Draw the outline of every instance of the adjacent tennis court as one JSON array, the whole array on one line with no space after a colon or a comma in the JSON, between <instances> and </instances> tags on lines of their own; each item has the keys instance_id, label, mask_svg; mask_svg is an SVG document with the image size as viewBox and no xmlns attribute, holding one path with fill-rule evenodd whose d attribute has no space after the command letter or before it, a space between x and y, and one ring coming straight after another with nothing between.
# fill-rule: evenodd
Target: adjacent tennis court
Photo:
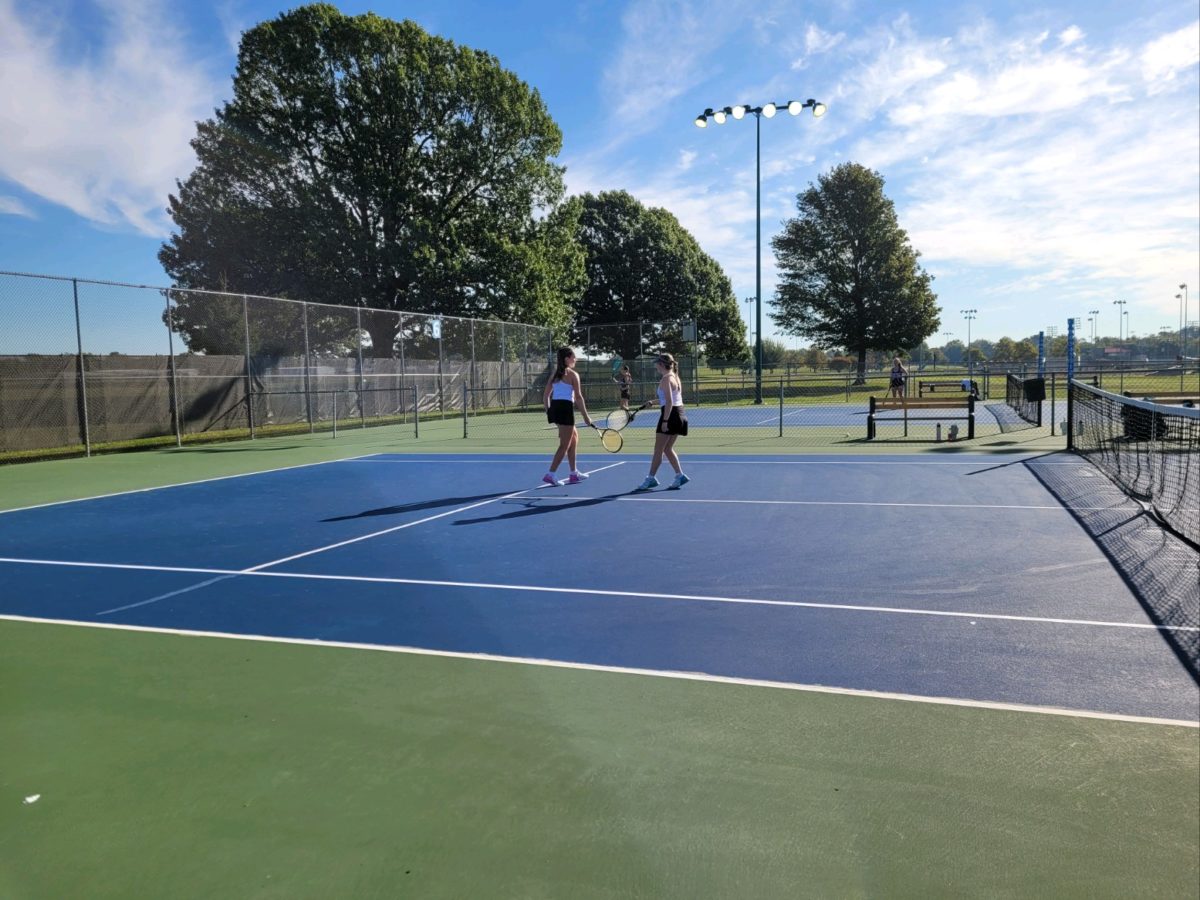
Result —
<instances>
[{"instance_id":1,"label":"adjacent tennis court","mask_svg":"<svg viewBox=\"0 0 1200 900\"><path fill-rule=\"evenodd\" d=\"M396 452L383 428L347 438L292 438L0 470L7 510L0 514L0 658L12 739L3 742L5 895L131 895L143 884L176 885L180 895L726 896L990 894L1195 895L1200 818L1199 697L1194 673L1200 622L1156 613L1139 581L1088 527L1093 515L1138 517L1135 504L1077 455L1037 449L1008 453L684 456L691 482L684 490L631 493L645 472L645 456L598 453L584 457L585 484L538 488L547 455ZM1067 500L1064 487L1087 479L1088 494ZM97 472L112 490L94 497Z\"/></svg>"}]
</instances>

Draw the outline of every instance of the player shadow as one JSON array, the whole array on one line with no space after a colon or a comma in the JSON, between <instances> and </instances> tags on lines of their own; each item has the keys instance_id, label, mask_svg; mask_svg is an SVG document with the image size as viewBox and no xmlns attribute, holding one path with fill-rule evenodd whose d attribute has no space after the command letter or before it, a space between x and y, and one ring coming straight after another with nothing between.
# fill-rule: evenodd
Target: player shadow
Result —
<instances>
[{"instance_id":1,"label":"player shadow","mask_svg":"<svg viewBox=\"0 0 1200 900\"><path fill-rule=\"evenodd\" d=\"M337 522L369 517L386 516L437 508L445 506L454 506L495 499L512 492L499 492L473 496L440 498L438 499L366 510L358 513L328 518L319 521L324 522Z\"/></svg>"},{"instance_id":2,"label":"player shadow","mask_svg":"<svg viewBox=\"0 0 1200 900\"><path fill-rule=\"evenodd\" d=\"M454 520L453 525L470 525L516 519L594 506L614 501L627 495L631 492L622 492L599 497L582 499L571 502L559 502L545 503L546 497L522 499L511 501L523 504L524 509L495 516Z\"/></svg>"}]
</instances>

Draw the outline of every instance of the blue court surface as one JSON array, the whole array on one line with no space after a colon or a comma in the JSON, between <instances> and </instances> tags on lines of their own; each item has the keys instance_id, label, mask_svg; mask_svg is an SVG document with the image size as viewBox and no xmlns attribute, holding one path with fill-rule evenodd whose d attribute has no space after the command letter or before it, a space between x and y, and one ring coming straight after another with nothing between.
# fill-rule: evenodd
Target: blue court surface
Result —
<instances>
[{"instance_id":1,"label":"blue court surface","mask_svg":"<svg viewBox=\"0 0 1200 900\"><path fill-rule=\"evenodd\" d=\"M395 646L1024 705L1191 721L1200 718L1198 686L1167 640L1170 627L1153 622L1110 560L1036 475L1039 468L1088 466L1062 453L1020 457L963 454L937 460L914 456L684 457L692 482L680 491L630 492L646 473L645 457L585 456L590 479L579 486L539 487L545 456L376 455L0 513L0 615Z\"/></svg>"}]
</instances>

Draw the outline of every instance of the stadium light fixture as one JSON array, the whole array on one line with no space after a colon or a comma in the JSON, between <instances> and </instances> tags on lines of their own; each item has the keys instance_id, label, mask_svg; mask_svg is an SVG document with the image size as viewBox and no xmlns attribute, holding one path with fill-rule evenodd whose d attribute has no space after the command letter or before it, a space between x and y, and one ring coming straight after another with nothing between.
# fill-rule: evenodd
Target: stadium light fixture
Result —
<instances>
[{"instance_id":1,"label":"stadium light fixture","mask_svg":"<svg viewBox=\"0 0 1200 900\"><path fill-rule=\"evenodd\" d=\"M741 120L748 113L753 114L756 122L756 260L755 367L755 404L763 404L762 388L763 346L761 287L761 119L774 117L779 108L786 108L791 115L795 116L805 109L811 109L815 119L823 116L827 110L826 105L810 98L805 101L792 100L785 103L768 102L760 106L751 106L743 104L723 107L718 109L708 108L693 121L697 127L706 128L710 118L719 125L725 123L730 116L736 120Z\"/></svg>"},{"instance_id":2,"label":"stadium light fixture","mask_svg":"<svg viewBox=\"0 0 1200 900\"><path fill-rule=\"evenodd\" d=\"M978 309L964 309L960 311L967 323L968 333L968 340L966 348L966 353L968 364L968 377L970 378L973 373L973 361L971 355L971 323L978 313Z\"/></svg>"}]
</instances>

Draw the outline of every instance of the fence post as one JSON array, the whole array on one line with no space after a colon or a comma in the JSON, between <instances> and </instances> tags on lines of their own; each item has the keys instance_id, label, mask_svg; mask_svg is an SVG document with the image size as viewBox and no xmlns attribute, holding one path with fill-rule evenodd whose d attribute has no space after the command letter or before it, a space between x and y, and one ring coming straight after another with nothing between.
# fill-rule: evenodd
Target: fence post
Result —
<instances>
[{"instance_id":1,"label":"fence post","mask_svg":"<svg viewBox=\"0 0 1200 900\"><path fill-rule=\"evenodd\" d=\"M176 379L173 345L173 323L170 305L170 289L164 290L166 314L166 323L168 330L170 394L174 420L174 425L177 447L181 447L181 430L178 387Z\"/></svg>"},{"instance_id":2,"label":"fence post","mask_svg":"<svg viewBox=\"0 0 1200 900\"><path fill-rule=\"evenodd\" d=\"M246 389L247 417L251 440L255 439L256 435L253 411L253 391L252 368L250 349L250 336L248 320L248 297L243 294L244 349Z\"/></svg>"},{"instance_id":3,"label":"fence post","mask_svg":"<svg viewBox=\"0 0 1200 900\"><path fill-rule=\"evenodd\" d=\"M468 436L468 389L465 382L462 387L462 407L463 429L463 437L465 440Z\"/></svg>"},{"instance_id":4,"label":"fence post","mask_svg":"<svg viewBox=\"0 0 1200 900\"><path fill-rule=\"evenodd\" d=\"M784 396L785 392L784 387L784 379L781 377L779 384L779 437L783 438L784 418Z\"/></svg>"},{"instance_id":5,"label":"fence post","mask_svg":"<svg viewBox=\"0 0 1200 900\"><path fill-rule=\"evenodd\" d=\"M444 320L439 316L431 321L436 323L437 327L438 369L438 396L439 414L444 420L445 414L443 352L443 328Z\"/></svg>"},{"instance_id":6,"label":"fence post","mask_svg":"<svg viewBox=\"0 0 1200 900\"><path fill-rule=\"evenodd\" d=\"M86 370L82 346L80 316L77 279L72 278L74 309L77 343L77 353L82 413L83 439L85 447L85 455L90 458L91 453L90 440L90 429L87 393Z\"/></svg>"},{"instance_id":7,"label":"fence post","mask_svg":"<svg viewBox=\"0 0 1200 900\"><path fill-rule=\"evenodd\" d=\"M307 419L310 426L310 434L314 433L314 421L313 417L310 366L310 351L307 303L302 303L304 335L304 360L303 364L304 378L304 387Z\"/></svg>"},{"instance_id":8,"label":"fence post","mask_svg":"<svg viewBox=\"0 0 1200 900\"><path fill-rule=\"evenodd\" d=\"M356 337L359 385L358 398L361 428L366 429L365 405L366 397L364 367L362 348L361 306L356 311Z\"/></svg>"},{"instance_id":9,"label":"fence post","mask_svg":"<svg viewBox=\"0 0 1200 900\"><path fill-rule=\"evenodd\" d=\"M471 356L470 379L472 388L477 387L477 369L476 358L475 335L475 319L470 319L470 336ZM476 395L472 391L472 404L476 403Z\"/></svg>"},{"instance_id":10,"label":"fence post","mask_svg":"<svg viewBox=\"0 0 1200 900\"><path fill-rule=\"evenodd\" d=\"M503 411L507 412L507 403L506 398L508 381L507 372L506 335L503 321L500 325L500 403Z\"/></svg>"},{"instance_id":11,"label":"fence post","mask_svg":"<svg viewBox=\"0 0 1200 900\"><path fill-rule=\"evenodd\" d=\"M332 392L332 436L335 440L337 436L337 400L338 390L335 388Z\"/></svg>"},{"instance_id":12,"label":"fence post","mask_svg":"<svg viewBox=\"0 0 1200 900\"><path fill-rule=\"evenodd\" d=\"M419 438L419 395L417 386L414 384L413 389L414 403L413 407L414 415L414 438Z\"/></svg>"}]
</instances>

